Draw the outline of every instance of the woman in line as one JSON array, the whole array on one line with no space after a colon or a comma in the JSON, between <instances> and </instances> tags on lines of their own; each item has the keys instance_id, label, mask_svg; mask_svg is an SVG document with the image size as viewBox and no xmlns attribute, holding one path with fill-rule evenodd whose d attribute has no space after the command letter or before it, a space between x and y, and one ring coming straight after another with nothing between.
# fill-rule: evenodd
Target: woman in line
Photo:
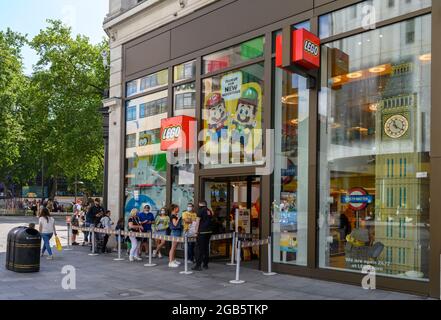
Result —
<instances>
[{"instance_id":1,"label":"woman in line","mask_svg":"<svg viewBox=\"0 0 441 320\"><path fill-rule=\"evenodd\" d=\"M170 221L171 219L170 224L171 236L176 237L181 237L182 233L182 222L180 218L179 217L179 206L175 204L172 204L170 208L171 214ZM169 254L169 267L172 268L176 268L180 266L180 262L178 262L175 258L176 249L178 244L178 242L173 240L172 245Z\"/></svg>"},{"instance_id":2,"label":"woman in line","mask_svg":"<svg viewBox=\"0 0 441 320\"><path fill-rule=\"evenodd\" d=\"M161 208L160 213L156 216L155 220L154 229L156 234L159 235L163 235L165 236L169 227L170 221L166 208ZM161 253L161 249L165 246L166 242L165 240L159 240L159 238L156 242L156 250L153 251L153 258L156 258L157 255L160 259L163 257Z\"/></svg>"},{"instance_id":3,"label":"woman in line","mask_svg":"<svg viewBox=\"0 0 441 320\"><path fill-rule=\"evenodd\" d=\"M136 208L131 210L130 216L128 220L128 227L130 232L142 232L143 228L139 220L138 215L138 211ZM136 260L137 261L142 261L142 260L138 255L139 248L140 242L137 237L134 237L130 236L131 246L129 257L129 261L132 262Z\"/></svg>"},{"instance_id":4,"label":"woman in line","mask_svg":"<svg viewBox=\"0 0 441 320\"><path fill-rule=\"evenodd\" d=\"M112 225L114 224L111 219L111 211L109 210L107 210L104 216L104 217L101 218L100 222L102 225L105 230L110 231L112 230ZM104 236L103 243L102 252L103 254L107 252L107 244L110 236L109 234L105 234Z\"/></svg>"},{"instance_id":5,"label":"woman in line","mask_svg":"<svg viewBox=\"0 0 441 320\"><path fill-rule=\"evenodd\" d=\"M53 254L50 245L50 241L53 235L57 236L55 225L55 219L50 216L50 212L47 208L43 207L41 210L39 221L39 231L43 240L43 247L41 252L41 256L43 257L46 249L49 255L47 258L49 260L53 260Z\"/></svg>"}]
</instances>

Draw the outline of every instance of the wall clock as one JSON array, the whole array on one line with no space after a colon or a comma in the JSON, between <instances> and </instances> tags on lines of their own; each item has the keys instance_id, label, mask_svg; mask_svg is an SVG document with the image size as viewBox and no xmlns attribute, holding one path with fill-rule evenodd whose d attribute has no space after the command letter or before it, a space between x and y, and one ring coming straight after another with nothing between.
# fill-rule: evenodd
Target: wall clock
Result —
<instances>
[{"instance_id":1,"label":"wall clock","mask_svg":"<svg viewBox=\"0 0 441 320\"><path fill-rule=\"evenodd\" d=\"M394 115L387 119L387 120L384 125L384 129L385 133L389 138L396 139L403 137L407 132L409 129L409 122L407 118L405 116L401 115Z\"/></svg>"}]
</instances>

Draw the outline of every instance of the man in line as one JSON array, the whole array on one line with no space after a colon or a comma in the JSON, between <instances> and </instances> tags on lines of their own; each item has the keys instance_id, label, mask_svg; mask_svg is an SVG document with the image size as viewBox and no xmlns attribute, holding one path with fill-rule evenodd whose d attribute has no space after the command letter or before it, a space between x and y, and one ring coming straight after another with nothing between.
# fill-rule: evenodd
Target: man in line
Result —
<instances>
[{"instance_id":1,"label":"man in line","mask_svg":"<svg viewBox=\"0 0 441 320\"><path fill-rule=\"evenodd\" d=\"M151 208L149 205L145 205L142 212L138 213L138 217L140 222L143 227L143 232L146 233L151 233L152 229L152 224L154 223L155 219L154 215L151 212ZM143 248L146 253L146 257L149 250L148 247L148 240L147 238L143 238L139 249L139 255L137 256L141 257L143 250Z\"/></svg>"},{"instance_id":2,"label":"man in line","mask_svg":"<svg viewBox=\"0 0 441 320\"><path fill-rule=\"evenodd\" d=\"M91 206L86 215L85 227L87 228L94 227L99 223L101 219L104 215L104 209L101 207L99 198L96 198L93 206ZM91 236L91 232L88 237L90 241L91 243L92 241ZM86 243L87 245L87 240Z\"/></svg>"},{"instance_id":3,"label":"man in line","mask_svg":"<svg viewBox=\"0 0 441 320\"><path fill-rule=\"evenodd\" d=\"M198 249L196 261L196 265L191 270L198 271L202 271L201 264L204 269L208 269L209 257L209 248L210 240L212 233L212 222L213 214L211 210L207 206L207 201L199 201L199 209L197 215L197 243Z\"/></svg>"},{"instance_id":4,"label":"man in line","mask_svg":"<svg viewBox=\"0 0 441 320\"><path fill-rule=\"evenodd\" d=\"M187 207L187 209L182 215L182 219L184 227L184 234L188 237L193 237L196 235L197 217L197 213L195 212L193 203L189 203ZM188 245L188 260L192 262L195 262L194 250L195 244L194 242L189 242Z\"/></svg>"}]
</instances>

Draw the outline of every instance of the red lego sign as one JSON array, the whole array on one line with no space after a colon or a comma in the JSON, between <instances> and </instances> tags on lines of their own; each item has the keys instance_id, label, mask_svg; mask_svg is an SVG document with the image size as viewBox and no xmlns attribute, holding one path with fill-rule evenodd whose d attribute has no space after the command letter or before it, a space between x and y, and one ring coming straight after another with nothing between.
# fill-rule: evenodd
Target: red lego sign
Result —
<instances>
[{"instance_id":1,"label":"red lego sign","mask_svg":"<svg viewBox=\"0 0 441 320\"><path fill-rule=\"evenodd\" d=\"M193 139L189 138L192 136L194 137L196 133L196 128L190 125L195 122L195 118L187 116L177 116L179 117L167 118L161 120L161 151L167 151L170 149L183 149L186 151L191 150L194 144ZM194 133L191 131L195 131Z\"/></svg>"},{"instance_id":2,"label":"red lego sign","mask_svg":"<svg viewBox=\"0 0 441 320\"><path fill-rule=\"evenodd\" d=\"M315 35L304 29L299 29L297 30L293 30L291 34L291 39L289 39L289 44L291 48L291 64L296 65L309 70L318 69L320 66L320 39ZM277 67L289 70L289 67L283 65L283 46L286 45L283 41L282 33L276 37L276 65Z\"/></svg>"}]
</instances>

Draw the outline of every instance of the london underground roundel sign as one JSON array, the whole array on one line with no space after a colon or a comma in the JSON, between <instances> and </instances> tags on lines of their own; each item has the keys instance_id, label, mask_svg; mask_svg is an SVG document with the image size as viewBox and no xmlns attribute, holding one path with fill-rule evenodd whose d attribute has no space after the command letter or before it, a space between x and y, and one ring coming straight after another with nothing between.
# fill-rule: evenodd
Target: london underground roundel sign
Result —
<instances>
[{"instance_id":1,"label":"london underground roundel sign","mask_svg":"<svg viewBox=\"0 0 441 320\"><path fill-rule=\"evenodd\" d=\"M370 204L373 202L373 196L368 194L368 193L365 189L361 188L355 188L348 190L348 194L343 196L342 197L342 203L347 203L352 210L356 211L360 211L364 209Z\"/></svg>"}]
</instances>

